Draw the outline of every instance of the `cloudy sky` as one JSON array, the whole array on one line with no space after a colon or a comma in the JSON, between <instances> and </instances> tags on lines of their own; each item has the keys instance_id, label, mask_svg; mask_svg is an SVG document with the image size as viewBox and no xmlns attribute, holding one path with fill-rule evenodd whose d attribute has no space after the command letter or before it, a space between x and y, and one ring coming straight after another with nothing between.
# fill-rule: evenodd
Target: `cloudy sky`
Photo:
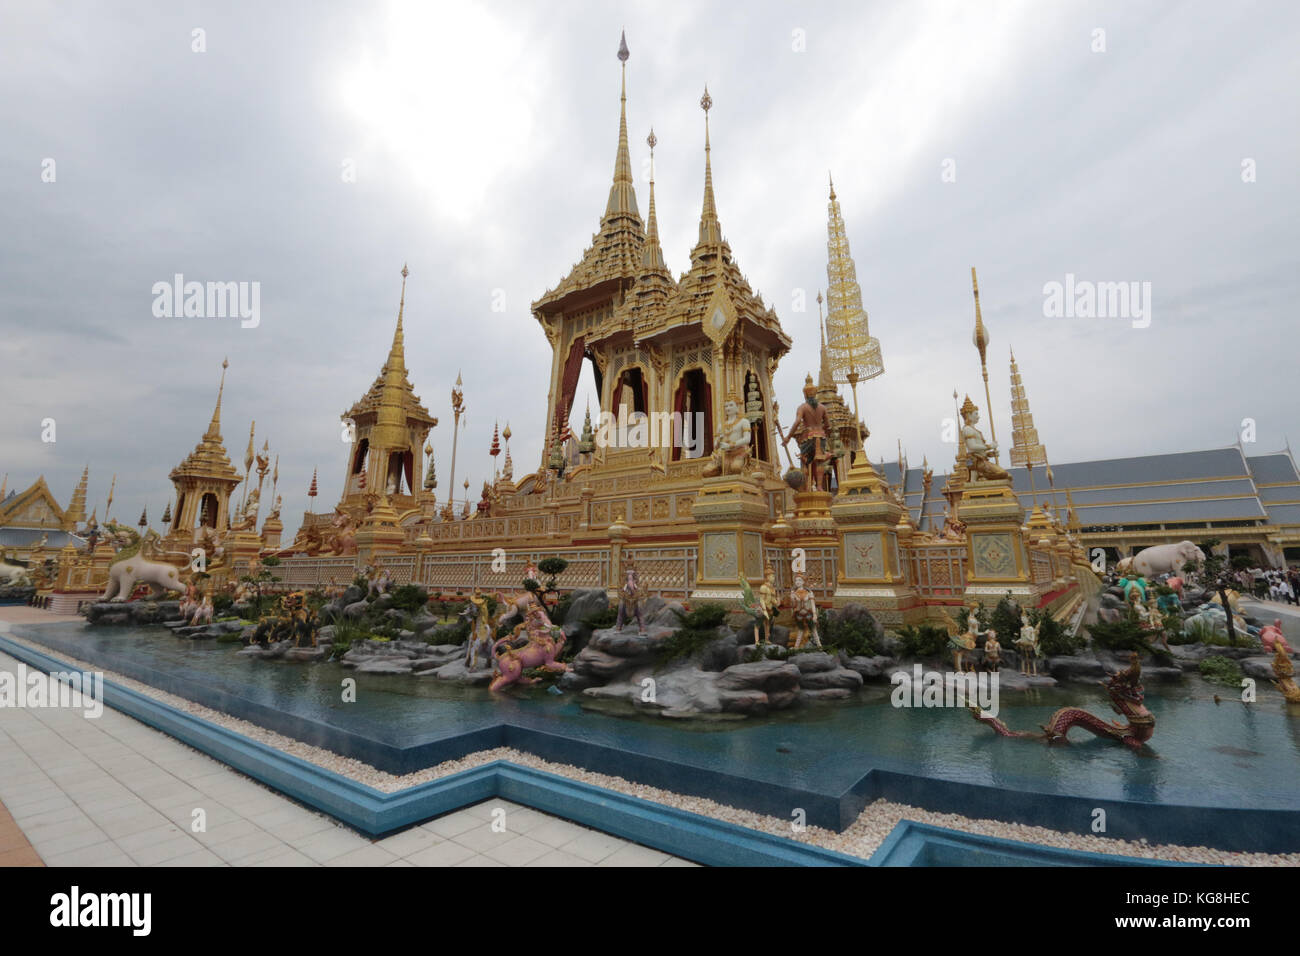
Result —
<instances>
[{"instance_id":1,"label":"cloudy sky","mask_svg":"<svg viewBox=\"0 0 1300 956\"><path fill-rule=\"evenodd\" d=\"M222 429L231 458L241 462L251 419L278 456L286 526L295 528L316 465L324 507L338 500L346 461L338 417L374 380L392 339L403 262L407 263L406 356L415 388L440 423L433 435L442 498L448 491L452 433L448 391L462 370L467 409L456 476L482 484L493 421L511 421L517 475L539 464L550 353L528 305L568 271L591 240L607 197L617 139L620 28L628 32L628 115L634 167L645 174L645 133L655 127L657 205L669 268L684 271L698 226L703 178L701 91L708 82L718 215L741 267L796 341L777 373L778 398L790 412L817 357L816 289L826 287L826 175L833 171L872 329L882 343L886 374L860 388L872 456L894 459L900 438L913 464L926 455L942 474L953 458L941 432L956 388L985 405L972 333L971 265L978 266L997 436L1010 444L1007 347L1015 348L1041 435L1054 462L1227 446L1253 418L1257 452L1300 439L1296 385L1300 169L1300 9L1289 3L846 3L839 4L656 3L383 4L263 3L5 4L0 18L0 310L0 465L13 489L43 474L64 502L86 462L101 518L110 476L118 474L114 515L133 524L145 504L155 525L172 493L167 474L196 444L212 410L223 357L229 357ZM189 281L260 282L260 325L243 329L238 319L155 317L153 285L180 272ZM1150 319L1045 316L1044 284L1078 281L1150 283ZM55 419L55 442L42 442L43 420Z\"/></svg>"}]
</instances>

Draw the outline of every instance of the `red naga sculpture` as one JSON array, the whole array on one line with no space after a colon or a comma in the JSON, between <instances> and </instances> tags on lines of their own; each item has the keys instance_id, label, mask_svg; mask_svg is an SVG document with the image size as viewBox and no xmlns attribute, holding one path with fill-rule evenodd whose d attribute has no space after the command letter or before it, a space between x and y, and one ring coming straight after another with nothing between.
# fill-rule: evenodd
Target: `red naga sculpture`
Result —
<instances>
[{"instance_id":1,"label":"red naga sculpture","mask_svg":"<svg viewBox=\"0 0 1300 956\"><path fill-rule=\"evenodd\" d=\"M1144 705L1144 689L1141 683L1141 664L1137 652L1132 652L1129 666L1101 682L1107 689L1115 712L1128 719L1128 723L1122 724L1102 719L1079 707L1065 707L1057 710L1046 724L1042 725L1042 733L1010 730L1001 720L981 713L979 707L970 707L975 719L993 728L1001 736L1045 739L1049 744L1066 739L1069 730L1077 726L1096 735L1123 743L1134 750L1139 750L1154 734L1155 718Z\"/></svg>"}]
</instances>

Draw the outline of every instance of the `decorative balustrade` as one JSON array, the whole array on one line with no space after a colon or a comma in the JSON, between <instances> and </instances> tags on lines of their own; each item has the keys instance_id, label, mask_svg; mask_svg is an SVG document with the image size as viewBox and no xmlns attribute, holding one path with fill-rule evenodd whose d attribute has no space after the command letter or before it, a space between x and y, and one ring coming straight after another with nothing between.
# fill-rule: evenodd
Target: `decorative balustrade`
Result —
<instances>
[{"instance_id":1,"label":"decorative balustrade","mask_svg":"<svg viewBox=\"0 0 1300 956\"><path fill-rule=\"evenodd\" d=\"M647 592L658 594L666 598L687 598L696 585L698 549L692 546L649 548L628 548L623 551L625 558L635 562L640 585Z\"/></svg>"},{"instance_id":2,"label":"decorative balustrade","mask_svg":"<svg viewBox=\"0 0 1300 956\"><path fill-rule=\"evenodd\" d=\"M965 546L933 545L922 543L905 552L910 562L912 583L918 594L924 598L958 597L964 592L966 585L966 550Z\"/></svg>"}]
</instances>

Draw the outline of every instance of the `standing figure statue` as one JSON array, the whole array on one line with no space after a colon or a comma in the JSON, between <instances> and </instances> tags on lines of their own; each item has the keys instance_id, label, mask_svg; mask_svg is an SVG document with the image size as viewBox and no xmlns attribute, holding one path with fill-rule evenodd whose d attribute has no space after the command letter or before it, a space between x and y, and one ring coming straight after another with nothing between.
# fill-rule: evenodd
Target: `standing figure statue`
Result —
<instances>
[{"instance_id":1,"label":"standing figure statue","mask_svg":"<svg viewBox=\"0 0 1300 956\"><path fill-rule=\"evenodd\" d=\"M794 577L794 587L791 592L791 602L793 611L794 633L793 648L797 649L802 647L811 639L813 645L818 647L822 646L817 628L817 609L814 592L805 586L805 579L800 574Z\"/></svg>"},{"instance_id":2,"label":"standing figure statue","mask_svg":"<svg viewBox=\"0 0 1300 956\"><path fill-rule=\"evenodd\" d=\"M996 629L989 629L986 634L983 663L985 670L996 672L1000 670L1001 658L1001 645L998 639L998 635Z\"/></svg>"},{"instance_id":3,"label":"standing figure statue","mask_svg":"<svg viewBox=\"0 0 1300 956\"><path fill-rule=\"evenodd\" d=\"M993 460L997 454L997 445L986 441L982 433L976 426L980 418L978 408L967 395L960 411L964 422L961 433L966 455L967 477L969 481L984 480L1001 480L1009 478L1009 474Z\"/></svg>"},{"instance_id":4,"label":"standing figure statue","mask_svg":"<svg viewBox=\"0 0 1300 956\"><path fill-rule=\"evenodd\" d=\"M1022 610L1020 635L1014 642L1019 654L1021 674L1037 676L1037 659L1039 655L1039 643L1036 629L1030 622L1026 614Z\"/></svg>"},{"instance_id":5,"label":"standing figure statue","mask_svg":"<svg viewBox=\"0 0 1300 956\"><path fill-rule=\"evenodd\" d=\"M979 608L978 602L970 605L965 631L950 638L948 644L953 656L953 669L959 673L966 671L966 656L976 649L978 636L994 633L990 631L980 631L979 626L978 612Z\"/></svg>"},{"instance_id":6,"label":"standing figure statue","mask_svg":"<svg viewBox=\"0 0 1300 956\"><path fill-rule=\"evenodd\" d=\"M487 596L483 594L477 586L470 596L463 613L470 622L470 630L464 662L466 670L472 671L491 666L491 656L493 641Z\"/></svg>"},{"instance_id":7,"label":"standing figure statue","mask_svg":"<svg viewBox=\"0 0 1300 956\"><path fill-rule=\"evenodd\" d=\"M640 604L642 595L637 572L634 564L630 562L625 566L625 581L620 591L620 602L616 622L616 629L620 630L635 617L639 633L645 633L643 614Z\"/></svg>"},{"instance_id":8,"label":"standing figure statue","mask_svg":"<svg viewBox=\"0 0 1300 956\"><path fill-rule=\"evenodd\" d=\"M703 477L713 477L722 475L743 474L749 457L751 438L751 425L747 417L741 414L737 397L733 394L727 396L724 406L725 420L720 426L711 461L702 471Z\"/></svg>"},{"instance_id":9,"label":"standing figure statue","mask_svg":"<svg viewBox=\"0 0 1300 956\"><path fill-rule=\"evenodd\" d=\"M817 390L809 373L803 388L805 400L799 407L786 441L793 437L798 443L801 465L807 477L807 489L812 490L825 490L827 464L831 457L827 444L827 436L830 422L826 407L820 404L817 397Z\"/></svg>"},{"instance_id":10,"label":"standing figure statue","mask_svg":"<svg viewBox=\"0 0 1300 956\"><path fill-rule=\"evenodd\" d=\"M775 571L769 564L765 569L765 577L764 582L760 587L758 595L759 602L764 612L764 616L762 621L763 633L762 643L771 644L771 632L773 623L778 613L780 598L775 586Z\"/></svg>"}]
</instances>

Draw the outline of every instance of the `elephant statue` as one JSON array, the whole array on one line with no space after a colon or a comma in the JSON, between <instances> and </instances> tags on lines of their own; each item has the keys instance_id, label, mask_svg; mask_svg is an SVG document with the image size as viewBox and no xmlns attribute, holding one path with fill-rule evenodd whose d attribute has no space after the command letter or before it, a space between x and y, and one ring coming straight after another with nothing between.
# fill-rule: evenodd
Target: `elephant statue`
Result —
<instances>
[{"instance_id":1,"label":"elephant statue","mask_svg":"<svg viewBox=\"0 0 1300 956\"><path fill-rule=\"evenodd\" d=\"M1130 565L1133 571L1149 580L1153 580L1161 574L1179 574L1185 564L1189 562L1200 564L1204 562L1205 556L1201 549L1192 542L1185 540L1177 543L1158 545L1146 548L1133 557Z\"/></svg>"},{"instance_id":2,"label":"elephant statue","mask_svg":"<svg viewBox=\"0 0 1300 956\"><path fill-rule=\"evenodd\" d=\"M173 565L141 558L136 554L111 564L109 569L107 585L100 601L125 602L129 599L137 584L143 583L152 586L151 597L157 598L167 591L182 591L183 586L180 580L180 571Z\"/></svg>"}]
</instances>

